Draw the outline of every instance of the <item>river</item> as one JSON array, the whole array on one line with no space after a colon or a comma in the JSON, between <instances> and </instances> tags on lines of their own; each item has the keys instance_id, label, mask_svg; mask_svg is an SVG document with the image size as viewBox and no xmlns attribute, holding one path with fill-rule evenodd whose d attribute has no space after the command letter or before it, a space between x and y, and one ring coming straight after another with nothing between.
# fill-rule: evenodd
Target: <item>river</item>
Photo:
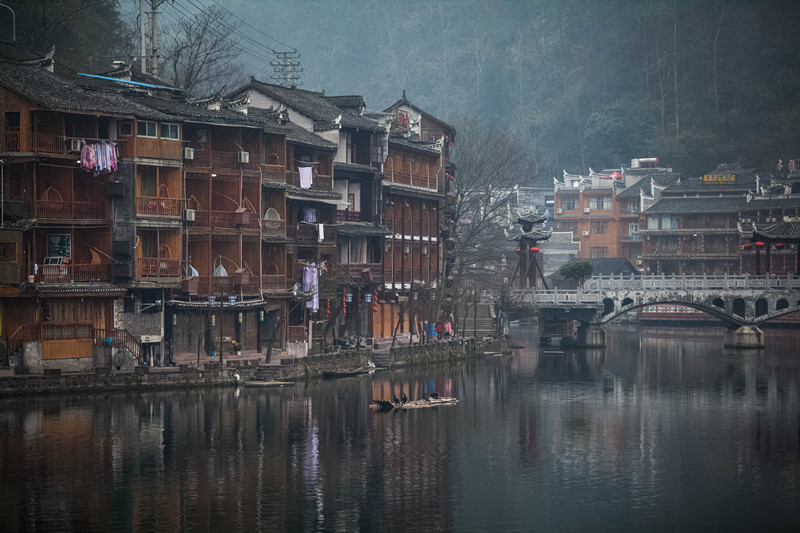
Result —
<instances>
[{"instance_id":1,"label":"river","mask_svg":"<svg viewBox=\"0 0 800 533\"><path fill-rule=\"evenodd\" d=\"M760 352L726 350L716 329L642 330L619 327L609 331L606 350L564 350L537 347L531 330L514 329L515 353L456 365L377 372L372 376L306 383L280 389L233 388L128 394L50 396L0 401L0 531L428 531L800 531L800 332L768 331L767 348ZM370 400L404 392L413 400L431 391L460 398L459 405L380 414L368 406Z\"/></svg>"}]
</instances>

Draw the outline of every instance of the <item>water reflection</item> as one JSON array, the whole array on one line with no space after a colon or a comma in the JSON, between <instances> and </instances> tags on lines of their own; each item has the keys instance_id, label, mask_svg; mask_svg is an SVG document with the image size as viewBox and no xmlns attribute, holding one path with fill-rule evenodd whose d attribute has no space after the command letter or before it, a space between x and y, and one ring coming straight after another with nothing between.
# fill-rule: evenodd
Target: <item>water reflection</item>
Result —
<instances>
[{"instance_id":1,"label":"water reflection","mask_svg":"<svg viewBox=\"0 0 800 533\"><path fill-rule=\"evenodd\" d=\"M533 334L519 330L516 342L527 347L508 357L495 357L463 364L381 372L369 376L269 390L239 389L41 398L0 402L0 530L111 530L410 531L562 530L655 529L700 529L757 530L800 527L800 438L798 392L800 365L797 333L769 336L766 351L745 353L722 349L716 331L676 338L674 331L610 331L605 350L538 349ZM459 406L379 413L369 409L369 400L403 394L414 400L431 392L460 398Z\"/></svg>"}]
</instances>

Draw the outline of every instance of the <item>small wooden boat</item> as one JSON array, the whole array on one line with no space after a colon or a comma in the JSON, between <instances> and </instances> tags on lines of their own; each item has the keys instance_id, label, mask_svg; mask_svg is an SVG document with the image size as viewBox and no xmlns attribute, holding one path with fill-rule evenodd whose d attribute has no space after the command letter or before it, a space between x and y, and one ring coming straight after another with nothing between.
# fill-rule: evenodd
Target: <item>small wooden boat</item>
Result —
<instances>
[{"instance_id":1,"label":"small wooden boat","mask_svg":"<svg viewBox=\"0 0 800 533\"><path fill-rule=\"evenodd\" d=\"M396 403L384 400L374 400L370 403L370 407L377 409L380 411L389 411L395 409L399 410L424 408L441 406L454 405L458 404L458 399L454 397L440 397L438 398L428 398L419 400Z\"/></svg>"},{"instance_id":2,"label":"small wooden boat","mask_svg":"<svg viewBox=\"0 0 800 533\"><path fill-rule=\"evenodd\" d=\"M360 368L353 371L342 372L330 371L324 371L322 374L323 379L334 379L350 377L366 374L370 372L370 368Z\"/></svg>"}]
</instances>

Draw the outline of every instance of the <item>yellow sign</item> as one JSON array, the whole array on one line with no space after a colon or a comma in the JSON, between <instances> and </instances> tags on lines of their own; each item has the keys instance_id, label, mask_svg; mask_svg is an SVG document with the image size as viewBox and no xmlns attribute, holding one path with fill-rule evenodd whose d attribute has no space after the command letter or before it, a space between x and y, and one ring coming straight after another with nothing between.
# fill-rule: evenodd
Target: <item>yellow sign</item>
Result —
<instances>
[{"instance_id":1,"label":"yellow sign","mask_svg":"<svg viewBox=\"0 0 800 533\"><path fill-rule=\"evenodd\" d=\"M701 177L704 183L736 183L736 174L707 174Z\"/></svg>"}]
</instances>

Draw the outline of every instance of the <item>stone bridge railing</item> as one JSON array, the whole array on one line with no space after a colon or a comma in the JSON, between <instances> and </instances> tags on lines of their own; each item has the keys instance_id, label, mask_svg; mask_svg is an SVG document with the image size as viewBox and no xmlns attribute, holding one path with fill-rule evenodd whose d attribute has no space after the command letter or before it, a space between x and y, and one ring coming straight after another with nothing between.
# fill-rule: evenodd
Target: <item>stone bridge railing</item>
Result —
<instances>
[{"instance_id":1,"label":"stone bridge railing","mask_svg":"<svg viewBox=\"0 0 800 533\"><path fill-rule=\"evenodd\" d=\"M536 290L520 291L520 299L544 309L559 310L570 310L575 319L587 323L603 324L633 309L663 303L676 303L699 309L732 325L757 324L781 315L800 310L800 278L793 277L759 276L696 276L692 277L662 276L620 277L591 277L579 290Z\"/></svg>"}]
</instances>

